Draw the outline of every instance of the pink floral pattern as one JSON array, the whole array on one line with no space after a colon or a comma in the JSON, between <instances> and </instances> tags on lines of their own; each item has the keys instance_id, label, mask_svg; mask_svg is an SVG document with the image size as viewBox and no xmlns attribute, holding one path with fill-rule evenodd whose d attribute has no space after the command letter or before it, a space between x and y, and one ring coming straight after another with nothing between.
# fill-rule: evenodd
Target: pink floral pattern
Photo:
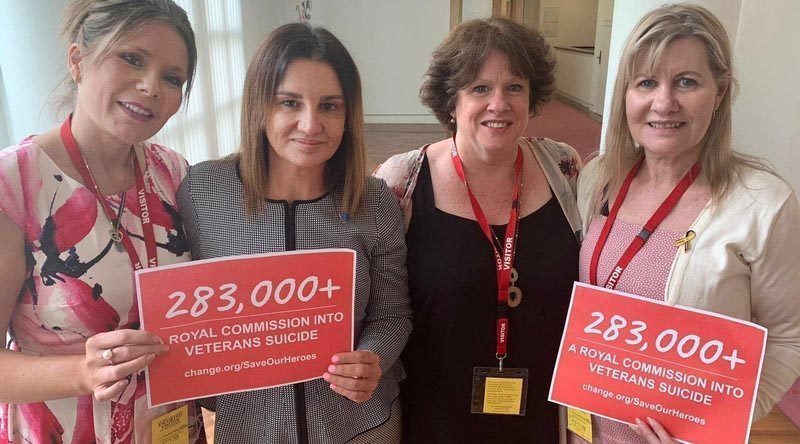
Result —
<instances>
[{"instance_id":1,"label":"pink floral pattern","mask_svg":"<svg viewBox=\"0 0 800 444\"><path fill-rule=\"evenodd\" d=\"M28 274L17 300L9 328L11 350L32 355L83 354L85 340L95 334L121 328L138 328L139 319L133 281L133 271L127 253L112 242L108 234L110 225L92 191L64 173L30 137L0 152L0 211L12 220L24 234ZM155 414L168 412L178 406L164 406L147 412L144 377L142 373L131 378L129 386L115 402L96 402L89 396L25 404L0 404L0 443L133 443L137 417L153 418ZM175 201L175 194L187 168L186 161L172 151L154 144L145 146L146 178L149 189L160 197L161 206L151 209L150 219L154 220L159 264L189 261L188 247ZM141 224L138 215L136 189L128 189L122 221L140 257L146 257ZM106 198L115 211L119 210L120 194ZM201 427L192 434L204 443ZM194 418L193 427L203 424L199 418Z\"/></svg>"}]
</instances>

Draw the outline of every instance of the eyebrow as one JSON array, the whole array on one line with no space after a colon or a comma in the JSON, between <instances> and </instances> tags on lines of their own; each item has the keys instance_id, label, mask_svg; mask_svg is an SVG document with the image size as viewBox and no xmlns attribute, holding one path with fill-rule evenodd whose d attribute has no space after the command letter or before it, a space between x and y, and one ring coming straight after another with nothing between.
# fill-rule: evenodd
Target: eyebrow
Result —
<instances>
[{"instance_id":1,"label":"eyebrow","mask_svg":"<svg viewBox=\"0 0 800 444\"><path fill-rule=\"evenodd\" d=\"M673 74L673 78L682 76L687 75L693 75L697 77L704 77L700 73L695 71L688 70L686 71L682 71L674 75ZM631 78L634 79L640 77L650 78L653 77L652 73L644 72L635 72Z\"/></svg>"},{"instance_id":2,"label":"eyebrow","mask_svg":"<svg viewBox=\"0 0 800 444\"><path fill-rule=\"evenodd\" d=\"M301 94L296 93L287 91L277 91L276 94L277 95L287 96L293 98L304 98ZM324 100L335 100L344 101L344 97L341 95L330 95L326 96L322 96L321 99Z\"/></svg>"},{"instance_id":3,"label":"eyebrow","mask_svg":"<svg viewBox=\"0 0 800 444\"><path fill-rule=\"evenodd\" d=\"M137 52L142 54L151 59L153 54L144 48L140 47L131 47L127 49L123 47L122 50L127 51ZM174 72L186 76L188 69L181 67L177 65L171 65L167 67L167 71Z\"/></svg>"},{"instance_id":4,"label":"eyebrow","mask_svg":"<svg viewBox=\"0 0 800 444\"><path fill-rule=\"evenodd\" d=\"M682 71L675 75L675 77L677 77L685 75L693 75L698 77L702 77L703 76L699 73L694 71L688 70L686 71Z\"/></svg>"}]
</instances>

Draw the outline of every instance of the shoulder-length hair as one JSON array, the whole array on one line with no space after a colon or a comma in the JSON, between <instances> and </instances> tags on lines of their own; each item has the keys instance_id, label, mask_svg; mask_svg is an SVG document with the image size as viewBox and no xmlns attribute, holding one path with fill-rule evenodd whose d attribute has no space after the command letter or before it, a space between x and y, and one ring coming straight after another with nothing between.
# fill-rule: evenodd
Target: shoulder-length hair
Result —
<instances>
[{"instance_id":1,"label":"shoulder-length hair","mask_svg":"<svg viewBox=\"0 0 800 444\"><path fill-rule=\"evenodd\" d=\"M344 135L336 152L327 162L325 172L328 189L342 191L342 213L355 214L361 205L365 191L366 177L361 83L357 68L350 54L338 39L326 29L319 27L313 28L306 24L293 23L281 26L271 33L256 52L248 68L244 83L241 113L241 138L240 151L234 158L238 163L243 185L246 213L251 216L263 208L267 184L269 143L267 136L267 124L274 105L276 92L291 62L300 59L326 62L335 72L343 90L346 112Z\"/></svg>"},{"instance_id":2,"label":"shoulder-length hair","mask_svg":"<svg viewBox=\"0 0 800 444\"><path fill-rule=\"evenodd\" d=\"M510 66L514 74L529 80L529 114L533 117L550 98L555 86L554 70L555 62L550 46L538 31L504 18L496 17L467 21L454 28L434 51L420 93L421 102L431 109L439 121L451 131L456 131L455 123L450 121L456 105L457 93L475 80L485 60L492 51L499 51L508 57Z\"/></svg>"},{"instance_id":3,"label":"shoulder-length hair","mask_svg":"<svg viewBox=\"0 0 800 444\"><path fill-rule=\"evenodd\" d=\"M701 142L700 162L703 176L709 185L715 200L721 199L743 167L752 167L763 170L769 170L761 160L735 152L732 147L731 106L737 82L733 75L730 41L724 27L713 14L701 6L686 4L675 4L661 7L646 14L636 25L625 42L613 92L603 165L597 184L595 210L599 208L605 198L598 193L607 185L607 190L612 190L619 186L630 168L642 155L641 149L636 146L627 123L626 102L625 98L636 69L636 62L643 59L652 70L659 61L665 49L678 39L687 38L695 39L703 44L711 70L718 88L725 89L719 105L713 114L708 128Z\"/></svg>"}]
</instances>

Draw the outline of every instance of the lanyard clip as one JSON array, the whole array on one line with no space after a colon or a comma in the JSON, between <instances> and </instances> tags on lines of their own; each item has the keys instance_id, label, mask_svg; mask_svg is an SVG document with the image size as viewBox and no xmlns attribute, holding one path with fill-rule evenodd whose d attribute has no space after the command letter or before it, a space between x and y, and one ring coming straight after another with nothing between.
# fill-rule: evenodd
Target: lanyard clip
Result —
<instances>
[{"instance_id":1,"label":"lanyard clip","mask_svg":"<svg viewBox=\"0 0 800 444\"><path fill-rule=\"evenodd\" d=\"M502 355L496 354L496 358L498 359L498 371L502 373L503 371L503 360L507 357L507 353Z\"/></svg>"}]
</instances>

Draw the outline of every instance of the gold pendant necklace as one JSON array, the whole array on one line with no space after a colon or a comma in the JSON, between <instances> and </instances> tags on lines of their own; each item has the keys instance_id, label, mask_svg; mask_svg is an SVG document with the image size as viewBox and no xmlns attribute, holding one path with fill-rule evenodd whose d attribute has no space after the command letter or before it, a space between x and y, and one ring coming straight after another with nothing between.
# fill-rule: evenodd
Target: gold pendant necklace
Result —
<instances>
[{"instance_id":1,"label":"gold pendant necklace","mask_svg":"<svg viewBox=\"0 0 800 444\"><path fill-rule=\"evenodd\" d=\"M116 220L109 219L111 227L108 232L111 240L119 245L123 241L123 230L121 226L121 219L124 212L127 190L124 190L121 194L120 202ZM86 157L82 155L82 157L85 168L92 180L96 195L103 200L104 196L100 191L96 181L86 159ZM129 151L129 167L127 170L125 184L129 183L133 167L133 163L135 160L135 153L134 148L132 145ZM108 217L104 211L102 213Z\"/></svg>"},{"instance_id":2,"label":"gold pendant necklace","mask_svg":"<svg viewBox=\"0 0 800 444\"><path fill-rule=\"evenodd\" d=\"M112 227L109 231L109 234L112 240L116 243L121 243L123 238L123 233L121 229L121 219L124 211L126 199L127 192L123 191L121 194L120 202L116 220L112 222Z\"/></svg>"}]
</instances>

